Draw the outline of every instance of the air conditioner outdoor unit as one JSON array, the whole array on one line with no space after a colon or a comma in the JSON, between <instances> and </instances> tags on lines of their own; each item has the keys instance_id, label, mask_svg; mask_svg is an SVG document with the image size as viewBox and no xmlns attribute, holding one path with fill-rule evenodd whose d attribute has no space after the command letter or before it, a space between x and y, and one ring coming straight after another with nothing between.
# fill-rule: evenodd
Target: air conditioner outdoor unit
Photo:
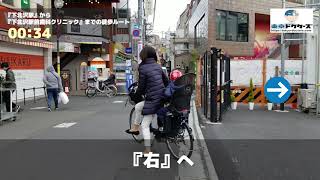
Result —
<instances>
[{"instance_id":1,"label":"air conditioner outdoor unit","mask_svg":"<svg viewBox=\"0 0 320 180\"><path fill-rule=\"evenodd\" d=\"M316 108L316 96L315 89L300 89L298 95L298 103L299 107L303 109L303 110L307 109L311 109Z\"/></svg>"}]
</instances>

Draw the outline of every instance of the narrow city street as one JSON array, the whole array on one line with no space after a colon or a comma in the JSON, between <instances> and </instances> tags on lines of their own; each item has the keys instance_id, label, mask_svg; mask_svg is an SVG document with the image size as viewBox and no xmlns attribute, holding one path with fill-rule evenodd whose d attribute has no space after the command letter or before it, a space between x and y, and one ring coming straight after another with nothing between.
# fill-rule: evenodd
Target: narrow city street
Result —
<instances>
[{"instance_id":1,"label":"narrow city street","mask_svg":"<svg viewBox=\"0 0 320 180\"><path fill-rule=\"evenodd\" d=\"M24 107L24 111L21 114L21 119L14 122L5 122L0 127L0 157L1 161L0 166L1 171L0 175L0 179L15 180L19 180L23 179L27 180L71 180L89 180L113 179L117 180L126 179L174 179L178 176L177 163L172 161L170 169L159 170L157 169L147 169L144 167L133 167L133 152L139 152L143 151L143 145L135 142L132 138L123 131L128 129L128 119L131 106L125 107L126 97L118 97L112 98L100 97L89 99L86 97L71 97L69 104L61 107L60 111L47 112L47 108L39 109L46 106L45 101L41 101ZM168 153L165 144L154 144L155 152L161 154ZM63 123L73 123L71 127L65 126L61 128L55 128L55 126Z\"/></svg>"},{"instance_id":2,"label":"narrow city street","mask_svg":"<svg viewBox=\"0 0 320 180\"><path fill-rule=\"evenodd\" d=\"M320 0L21 0L0 0L0 180L320 180L320 127Z\"/></svg>"}]
</instances>

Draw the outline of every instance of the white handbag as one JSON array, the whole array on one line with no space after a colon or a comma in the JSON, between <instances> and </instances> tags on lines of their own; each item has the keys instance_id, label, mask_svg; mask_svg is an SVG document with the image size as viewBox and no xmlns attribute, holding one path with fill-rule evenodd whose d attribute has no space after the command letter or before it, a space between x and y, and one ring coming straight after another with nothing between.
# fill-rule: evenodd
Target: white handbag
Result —
<instances>
[{"instance_id":1,"label":"white handbag","mask_svg":"<svg viewBox=\"0 0 320 180\"><path fill-rule=\"evenodd\" d=\"M60 92L59 95L59 102L63 102L61 103L66 104L69 102L69 99L66 93L62 92Z\"/></svg>"}]
</instances>

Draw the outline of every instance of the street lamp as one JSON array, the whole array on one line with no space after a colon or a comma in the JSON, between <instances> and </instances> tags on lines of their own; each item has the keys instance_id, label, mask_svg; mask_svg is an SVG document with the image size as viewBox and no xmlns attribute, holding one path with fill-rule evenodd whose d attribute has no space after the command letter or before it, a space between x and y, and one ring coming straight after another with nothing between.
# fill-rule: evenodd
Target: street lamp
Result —
<instances>
[{"instance_id":1,"label":"street lamp","mask_svg":"<svg viewBox=\"0 0 320 180\"><path fill-rule=\"evenodd\" d=\"M57 28L57 36L56 34L57 38L57 72L60 76L60 57L59 46L60 30L60 26L58 23ZM57 10L57 15L59 16L60 13L59 10L60 9L63 7L64 3L64 1L62 0L55 0L54 3L54 5Z\"/></svg>"}]
</instances>

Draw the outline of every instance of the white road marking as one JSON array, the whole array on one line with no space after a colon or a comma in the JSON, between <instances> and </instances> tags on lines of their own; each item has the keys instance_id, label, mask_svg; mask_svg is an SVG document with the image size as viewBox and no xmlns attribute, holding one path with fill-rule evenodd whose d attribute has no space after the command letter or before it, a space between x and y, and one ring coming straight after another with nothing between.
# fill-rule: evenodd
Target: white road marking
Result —
<instances>
[{"instance_id":1,"label":"white road marking","mask_svg":"<svg viewBox=\"0 0 320 180\"><path fill-rule=\"evenodd\" d=\"M46 109L48 107L33 107L35 108L30 108L30 110L37 110Z\"/></svg>"},{"instance_id":2,"label":"white road marking","mask_svg":"<svg viewBox=\"0 0 320 180\"><path fill-rule=\"evenodd\" d=\"M124 101L113 101L114 104L117 104L124 103Z\"/></svg>"},{"instance_id":3,"label":"white road marking","mask_svg":"<svg viewBox=\"0 0 320 180\"><path fill-rule=\"evenodd\" d=\"M290 111L284 110L285 111L279 110L273 110L276 112L284 113L288 113Z\"/></svg>"},{"instance_id":4,"label":"white road marking","mask_svg":"<svg viewBox=\"0 0 320 180\"><path fill-rule=\"evenodd\" d=\"M63 123L55 126L52 128L68 128L78 123L72 122L70 123Z\"/></svg>"}]
</instances>

